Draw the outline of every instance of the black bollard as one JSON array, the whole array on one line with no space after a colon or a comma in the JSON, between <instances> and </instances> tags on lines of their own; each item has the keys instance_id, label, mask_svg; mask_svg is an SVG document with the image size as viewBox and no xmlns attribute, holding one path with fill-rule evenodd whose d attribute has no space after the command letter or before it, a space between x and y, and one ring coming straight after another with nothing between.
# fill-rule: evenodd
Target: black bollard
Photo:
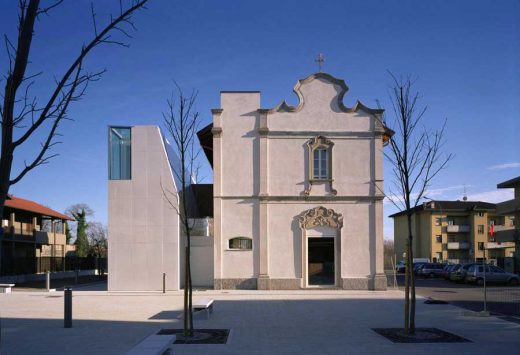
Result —
<instances>
[{"instance_id":1,"label":"black bollard","mask_svg":"<svg viewBox=\"0 0 520 355\"><path fill-rule=\"evenodd\" d=\"M64 292L64 328L71 328L72 326L72 288L70 287L65 287Z\"/></svg>"},{"instance_id":2,"label":"black bollard","mask_svg":"<svg viewBox=\"0 0 520 355\"><path fill-rule=\"evenodd\" d=\"M166 293L166 273L163 273L163 293Z\"/></svg>"}]
</instances>

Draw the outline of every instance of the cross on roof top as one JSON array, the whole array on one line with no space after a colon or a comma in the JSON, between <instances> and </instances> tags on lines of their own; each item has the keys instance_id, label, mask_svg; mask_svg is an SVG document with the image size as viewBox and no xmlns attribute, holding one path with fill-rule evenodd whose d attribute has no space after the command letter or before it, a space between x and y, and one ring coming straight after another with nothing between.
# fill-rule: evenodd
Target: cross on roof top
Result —
<instances>
[{"instance_id":1,"label":"cross on roof top","mask_svg":"<svg viewBox=\"0 0 520 355\"><path fill-rule=\"evenodd\" d=\"M321 53L319 53L317 59L315 59L315 62L318 63L319 71L320 72L322 72L322 66L325 60L324 57L325 56Z\"/></svg>"}]
</instances>

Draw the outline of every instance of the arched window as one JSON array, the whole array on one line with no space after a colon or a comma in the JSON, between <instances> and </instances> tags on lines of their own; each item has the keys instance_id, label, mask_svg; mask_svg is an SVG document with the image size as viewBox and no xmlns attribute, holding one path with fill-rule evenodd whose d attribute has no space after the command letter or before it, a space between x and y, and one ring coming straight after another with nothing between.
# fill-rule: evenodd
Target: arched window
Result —
<instances>
[{"instance_id":1,"label":"arched window","mask_svg":"<svg viewBox=\"0 0 520 355\"><path fill-rule=\"evenodd\" d=\"M229 243L228 246L230 250L252 250L252 239L245 237L234 237L236 238L229 239Z\"/></svg>"}]
</instances>

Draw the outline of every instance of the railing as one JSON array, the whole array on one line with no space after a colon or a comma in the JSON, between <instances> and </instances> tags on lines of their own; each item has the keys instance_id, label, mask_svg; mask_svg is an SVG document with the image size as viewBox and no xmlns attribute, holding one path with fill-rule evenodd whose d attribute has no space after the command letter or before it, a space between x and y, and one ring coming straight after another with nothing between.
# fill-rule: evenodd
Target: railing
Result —
<instances>
[{"instance_id":1,"label":"railing","mask_svg":"<svg viewBox=\"0 0 520 355\"><path fill-rule=\"evenodd\" d=\"M495 242L510 242L515 241L516 238L520 238L520 230L509 228L510 229L499 230L495 230L495 231L492 237L493 238Z\"/></svg>"},{"instance_id":2,"label":"railing","mask_svg":"<svg viewBox=\"0 0 520 355\"><path fill-rule=\"evenodd\" d=\"M515 247L515 243L513 242L490 242L486 243L486 249L493 249L508 248Z\"/></svg>"},{"instance_id":3,"label":"railing","mask_svg":"<svg viewBox=\"0 0 520 355\"><path fill-rule=\"evenodd\" d=\"M450 233L466 233L470 232L470 226L468 225L448 225L447 228L447 232Z\"/></svg>"},{"instance_id":4,"label":"railing","mask_svg":"<svg viewBox=\"0 0 520 355\"><path fill-rule=\"evenodd\" d=\"M23 258L3 258L2 263L1 276L8 276L29 274L42 273L47 271L54 272L80 270L107 269L107 258L87 257L83 258L71 257L45 257Z\"/></svg>"},{"instance_id":5,"label":"railing","mask_svg":"<svg viewBox=\"0 0 520 355\"><path fill-rule=\"evenodd\" d=\"M189 224L191 227L191 235L194 236L201 236L208 237L211 235L210 230L211 219L209 218L192 218L194 219L189 219Z\"/></svg>"},{"instance_id":6,"label":"railing","mask_svg":"<svg viewBox=\"0 0 520 355\"><path fill-rule=\"evenodd\" d=\"M448 242L447 249L450 250L464 250L469 249L469 243L467 242Z\"/></svg>"},{"instance_id":7,"label":"railing","mask_svg":"<svg viewBox=\"0 0 520 355\"><path fill-rule=\"evenodd\" d=\"M520 210L520 198L517 198L496 204L496 213L500 215L510 214L512 213L519 212Z\"/></svg>"}]
</instances>

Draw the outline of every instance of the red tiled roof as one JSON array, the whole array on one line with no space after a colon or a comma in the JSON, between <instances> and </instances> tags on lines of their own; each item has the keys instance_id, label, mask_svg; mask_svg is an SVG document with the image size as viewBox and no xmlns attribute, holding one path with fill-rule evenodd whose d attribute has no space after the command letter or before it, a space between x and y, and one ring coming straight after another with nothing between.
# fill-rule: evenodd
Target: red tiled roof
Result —
<instances>
[{"instance_id":1,"label":"red tiled roof","mask_svg":"<svg viewBox=\"0 0 520 355\"><path fill-rule=\"evenodd\" d=\"M16 197L12 195L8 195L8 196L5 202L5 206L10 208L32 212L40 214L46 216L53 217L65 220L75 220L71 218L71 217L56 211L32 201Z\"/></svg>"}]
</instances>

